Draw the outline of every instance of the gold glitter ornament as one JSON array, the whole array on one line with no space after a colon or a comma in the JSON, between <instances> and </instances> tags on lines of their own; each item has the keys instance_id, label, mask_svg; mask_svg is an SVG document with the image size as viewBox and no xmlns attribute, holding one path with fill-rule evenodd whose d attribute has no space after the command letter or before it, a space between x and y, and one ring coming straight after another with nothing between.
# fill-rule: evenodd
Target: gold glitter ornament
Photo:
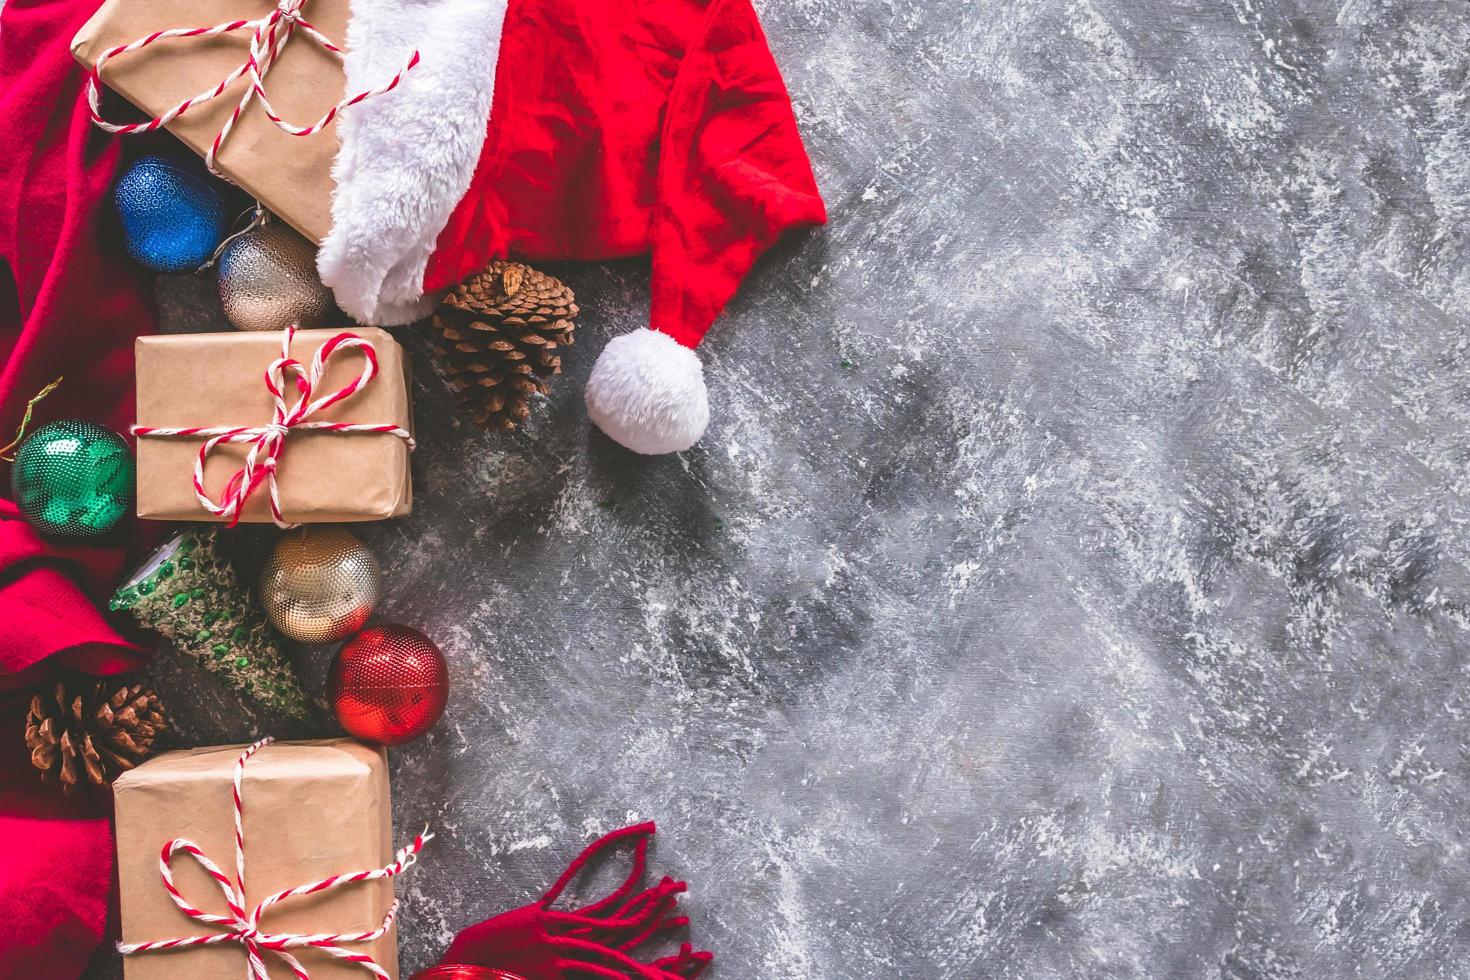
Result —
<instances>
[{"instance_id":1,"label":"gold glitter ornament","mask_svg":"<svg viewBox=\"0 0 1470 980\"><path fill-rule=\"evenodd\" d=\"M279 331L292 324L305 328L323 325L336 308L332 293L320 280L316 267L317 248L293 229L279 220L266 219L229 241L220 254L218 265L218 285L220 301L226 317L237 329L255 331Z\"/></svg>"},{"instance_id":2,"label":"gold glitter ornament","mask_svg":"<svg viewBox=\"0 0 1470 980\"><path fill-rule=\"evenodd\" d=\"M275 547L260 577L259 599L273 625L287 637L305 644L320 644L340 641L362 629L381 597L381 572L375 556L347 529L330 525L309 525L285 533Z\"/></svg>"}]
</instances>

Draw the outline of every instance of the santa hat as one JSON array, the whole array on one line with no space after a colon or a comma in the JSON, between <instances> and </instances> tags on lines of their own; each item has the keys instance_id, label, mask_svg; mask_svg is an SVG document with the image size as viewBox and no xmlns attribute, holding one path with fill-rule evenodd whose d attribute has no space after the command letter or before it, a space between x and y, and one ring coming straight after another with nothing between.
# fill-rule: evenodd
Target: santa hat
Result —
<instances>
[{"instance_id":1,"label":"santa hat","mask_svg":"<svg viewBox=\"0 0 1470 980\"><path fill-rule=\"evenodd\" d=\"M373 88L417 48L421 61L394 90L356 105L340 118L331 230L321 245L318 269L346 312L366 324L393 325L417 320L433 309L439 293L496 259L589 260L651 255L652 323L611 340L594 366L585 395L590 416L610 437L640 453L686 450L702 436L710 414L697 346L760 253L789 228L826 220L787 93L749 0L352 0L345 64L349 92Z\"/></svg>"}]
</instances>

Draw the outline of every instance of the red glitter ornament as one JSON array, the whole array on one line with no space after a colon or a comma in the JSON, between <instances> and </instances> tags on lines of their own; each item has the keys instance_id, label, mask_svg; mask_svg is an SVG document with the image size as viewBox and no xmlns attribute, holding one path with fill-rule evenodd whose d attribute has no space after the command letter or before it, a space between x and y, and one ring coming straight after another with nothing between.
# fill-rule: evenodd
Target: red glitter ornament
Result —
<instances>
[{"instance_id":1,"label":"red glitter ornament","mask_svg":"<svg viewBox=\"0 0 1470 980\"><path fill-rule=\"evenodd\" d=\"M415 975L411 980L523 980L518 975L496 969L469 965L444 965L430 968Z\"/></svg>"},{"instance_id":2,"label":"red glitter ornament","mask_svg":"<svg viewBox=\"0 0 1470 980\"><path fill-rule=\"evenodd\" d=\"M400 625L386 625L366 629L339 649L330 670L326 692L340 724L350 735L382 745L398 744L420 736L436 722L445 709L448 693L448 667L439 649L419 631Z\"/></svg>"}]
</instances>

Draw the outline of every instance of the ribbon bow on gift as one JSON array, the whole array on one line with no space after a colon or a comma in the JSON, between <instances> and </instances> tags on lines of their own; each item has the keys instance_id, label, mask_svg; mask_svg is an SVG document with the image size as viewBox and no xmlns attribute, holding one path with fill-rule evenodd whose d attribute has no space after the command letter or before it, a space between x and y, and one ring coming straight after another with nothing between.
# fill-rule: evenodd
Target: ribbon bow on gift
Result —
<instances>
[{"instance_id":1,"label":"ribbon bow on gift","mask_svg":"<svg viewBox=\"0 0 1470 980\"><path fill-rule=\"evenodd\" d=\"M196 459L193 481L196 497L206 510L237 525L245 503L263 481L267 484L272 520L282 528L295 526L283 520L277 484L277 468L289 434L294 430L389 434L404 440L411 451L416 445L409 431L390 423L358 423L309 421L313 415L361 391L375 378L379 366L373 343L351 332L338 333L317 349L308 371L289 351L297 328L292 326L283 331L282 355L265 370L265 384L273 399L273 417L268 425L249 427L207 426L183 427L132 426L134 436L187 437L207 436ZM204 485L206 460L219 444L251 443L242 467L232 476L217 502L208 496ZM352 382L329 394L314 398L330 359L338 351L360 349L365 359L363 370ZM288 380L293 380L299 396L294 406L287 403L285 392Z\"/></svg>"},{"instance_id":2,"label":"ribbon bow on gift","mask_svg":"<svg viewBox=\"0 0 1470 980\"><path fill-rule=\"evenodd\" d=\"M273 906L292 897L314 894L357 882L391 878L413 866L421 849L433 836L425 831L397 853L393 862L380 869L337 875L270 895L248 911L245 907L245 864L241 784L245 764L255 753L274 740L268 736L245 749L236 763L233 782L233 804L236 850L236 878L232 881L194 842L181 838L168 841L161 852L160 871L163 883L174 903L188 916L202 922L229 927L228 931L193 937L116 945L122 955L231 943L241 943L248 957L246 980L271 980L262 955L267 950L285 962L298 980L310 980L310 975L289 949L310 946L343 960L355 963L382 980L392 978L370 955L342 948L340 944L370 942L382 937L391 928L399 905L395 899L380 926L367 932L302 934L262 932L260 918ZM190 905L173 883L170 862L178 851L192 856L219 885L230 913L224 916L207 913Z\"/></svg>"},{"instance_id":3,"label":"ribbon bow on gift","mask_svg":"<svg viewBox=\"0 0 1470 980\"><path fill-rule=\"evenodd\" d=\"M251 83L216 136L205 158L210 170L216 172L215 159L230 131L254 98L258 98L265 113L277 127L293 136L309 136L327 127L341 111L364 100L393 90L420 61L419 51L413 50L404 67L384 85L349 96L330 108L316 123L301 128L283 120L273 107L264 89L264 79L297 28L341 61L343 51L302 17L301 10L307 0L280 0L275 9L264 18L237 20L209 27L179 28L158 31L128 43L107 49L99 56L88 78L88 100L93 123L107 132L125 135L155 131L198 105L217 99L236 81L248 73ZM137 51L161 41L177 38L213 37L243 30L252 31L247 59L211 88L183 101L157 117L142 123L116 124L105 121L100 112L101 69L114 57Z\"/></svg>"}]
</instances>

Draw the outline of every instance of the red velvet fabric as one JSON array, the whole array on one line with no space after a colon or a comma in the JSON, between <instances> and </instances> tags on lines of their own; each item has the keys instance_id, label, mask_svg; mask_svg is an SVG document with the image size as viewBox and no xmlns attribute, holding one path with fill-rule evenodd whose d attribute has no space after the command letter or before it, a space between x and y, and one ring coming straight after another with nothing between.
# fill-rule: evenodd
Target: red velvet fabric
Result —
<instances>
[{"instance_id":1,"label":"red velvet fabric","mask_svg":"<svg viewBox=\"0 0 1470 980\"><path fill-rule=\"evenodd\" d=\"M824 222L825 213L784 85L750 0L512 0L506 17L487 138L471 187L438 240L425 280L429 289L451 286L496 258L593 260L652 254L652 325L690 347L697 345L761 252L789 228Z\"/></svg>"},{"instance_id":2,"label":"red velvet fabric","mask_svg":"<svg viewBox=\"0 0 1470 980\"><path fill-rule=\"evenodd\" d=\"M0 420L18 420L26 400L59 373L68 380L42 404L41 418L84 417L124 431L133 420L133 338L152 329L152 301L144 281L116 244L107 247L98 231L99 219L119 161L119 140L105 139L88 123L81 92L82 75L69 53L69 40L100 0L7 0L0 18L0 186L0 263L9 268L11 281L0 288Z\"/></svg>"},{"instance_id":3,"label":"red velvet fabric","mask_svg":"<svg viewBox=\"0 0 1470 980\"><path fill-rule=\"evenodd\" d=\"M119 159L115 142L93 139L81 99L81 75L69 54L69 40L97 5L97 0L7 0L0 17L0 250L0 429L18 422L27 400L57 374L67 379L37 410L37 423L68 416L95 419L121 430L132 420L132 338L152 327L151 300L144 284L119 255L104 254L98 220ZM10 857L0 865L0 977L67 980L79 976L107 927L113 855L105 800L66 799L40 783L19 737L30 695L17 688L42 682L57 665L102 674L140 666L144 652L111 628L92 602L107 593L126 561L121 545L62 547L38 537L9 501L0 501L0 692L0 752L0 848Z\"/></svg>"},{"instance_id":4,"label":"red velvet fabric","mask_svg":"<svg viewBox=\"0 0 1470 980\"><path fill-rule=\"evenodd\" d=\"M32 687L49 677L55 666L95 674L112 674L138 668L145 660L142 649L116 631L89 597L101 600L108 594L123 570L124 553L120 547L68 546L42 539L24 519L11 501L0 499L0 692Z\"/></svg>"},{"instance_id":5,"label":"red velvet fabric","mask_svg":"<svg viewBox=\"0 0 1470 980\"><path fill-rule=\"evenodd\" d=\"M650 822L613 831L586 848L539 901L463 929L452 942L440 964L483 966L508 972L527 980L577 980L582 977L609 980L676 980L697 977L713 959L712 953L695 950L686 942L676 954L648 961L636 959L636 950L644 943L688 924L688 918L678 914L677 896L688 889L685 883L665 876L657 885L640 890L655 825ZM634 842L633 865L621 886L602 899L569 911L553 907L573 880L604 851L624 841Z\"/></svg>"}]
</instances>

